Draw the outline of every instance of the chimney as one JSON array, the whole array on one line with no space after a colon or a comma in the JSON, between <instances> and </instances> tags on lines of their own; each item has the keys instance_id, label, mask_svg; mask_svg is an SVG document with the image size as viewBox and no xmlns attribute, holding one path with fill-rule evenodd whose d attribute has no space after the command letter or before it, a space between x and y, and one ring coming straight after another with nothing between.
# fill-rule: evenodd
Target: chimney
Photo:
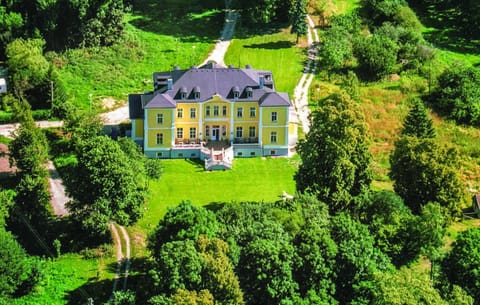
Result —
<instances>
[{"instance_id":1,"label":"chimney","mask_svg":"<svg viewBox=\"0 0 480 305\"><path fill-rule=\"evenodd\" d=\"M261 75L259 77L259 89L263 89L264 87L264 77L265 76Z\"/></svg>"},{"instance_id":2,"label":"chimney","mask_svg":"<svg viewBox=\"0 0 480 305\"><path fill-rule=\"evenodd\" d=\"M170 78L168 78L167 81L167 90L172 90L173 88L173 80Z\"/></svg>"}]
</instances>

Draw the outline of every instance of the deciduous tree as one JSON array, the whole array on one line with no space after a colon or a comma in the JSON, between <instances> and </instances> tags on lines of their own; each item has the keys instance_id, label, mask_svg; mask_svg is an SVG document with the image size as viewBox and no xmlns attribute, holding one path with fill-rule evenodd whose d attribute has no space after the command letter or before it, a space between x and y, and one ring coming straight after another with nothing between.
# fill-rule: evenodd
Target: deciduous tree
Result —
<instances>
[{"instance_id":1,"label":"deciduous tree","mask_svg":"<svg viewBox=\"0 0 480 305\"><path fill-rule=\"evenodd\" d=\"M114 221L122 225L130 225L136 222L142 214L144 197L143 187L136 179L136 173L137 169L132 166L128 158L116 142L105 136L97 136L83 142L77 147L77 154L78 164L74 175L70 175L68 191L74 200L67 205L74 218L80 222L85 230L94 235L103 235L108 231L108 221Z\"/></svg>"},{"instance_id":2,"label":"deciduous tree","mask_svg":"<svg viewBox=\"0 0 480 305\"><path fill-rule=\"evenodd\" d=\"M305 0L295 0L292 5L289 12L290 17L291 33L296 35L296 43L298 43L299 37L307 34L308 30L306 18L307 14L306 8L306 4Z\"/></svg>"},{"instance_id":3,"label":"deciduous tree","mask_svg":"<svg viewBox=\"0 0 480 305\"><path fill-rule=\"evenodd\" d=\"M480 228L471 228L466 231L459 233L455 242L453 243L451 252L447 256L442 263L442 268L450 282L464 288L475 300L475 304L479 304L480 296L480 279L477 274L480 274Z\"/></svg>"},{"instance_id":4,"label":"deciduous tree","mask_svg":"<svg viewBox=\"0 0 480 305\"><path fill-rule=\"evenodd\" d=\"M362 115L348 95L344 94L334 94L319 103L319 107L311 115L311 128L305 139L299 142L297 149L302 161L295 176L298 192L311 192L317 195L320 200L328 204L329 208L332 212L348 209L352 202L353 198L369 188L372 177L370 169L371 154L368 150L369 131Z\"/></svg>"},{"instance_id":5,"label":"deciduous tree","mask_svg":"<svg viewBox=\"0 0 480 305\"><path fill-rule=\"evenodd\" d=\"M442 147L433 139L428 138L424 139L408 136L404 136L395 142L395 148L390 158L391 167L389 175L394 181L394 189L400 195L415 214L419 214L422 206L430 202L437 202L445 209L445 214L451 217L459 216L460 211L460 207L464 199L464 188L458 176L459 161L457 152L454 148Z\"/></svg>"}]
</instances>

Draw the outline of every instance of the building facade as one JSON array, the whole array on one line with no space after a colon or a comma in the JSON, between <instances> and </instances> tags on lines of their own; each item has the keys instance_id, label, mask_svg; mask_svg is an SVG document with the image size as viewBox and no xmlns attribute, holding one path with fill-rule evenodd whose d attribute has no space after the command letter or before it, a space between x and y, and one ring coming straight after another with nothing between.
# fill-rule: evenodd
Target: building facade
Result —
<instances>
[{"instance_id":1,"label":"building facade","mask_svg":"<svg viewBox=\"0 0 480 305\"><path fill-rule=\"evenodd\" d=\"M132 139L143 147L144 154L151 158L214 158L214 150L229 150L234 157L276 156L286 156L295 144L297 135L297 125L295 121L295 112L288 94L276 92L272 72L255 70L248 66L244 68L226 67L212 63L203 66L182 70L176 67L171 71L153 73L154 91L141 94L129 94L129 109L132 126Z\"/></svg>"}]
</instances>

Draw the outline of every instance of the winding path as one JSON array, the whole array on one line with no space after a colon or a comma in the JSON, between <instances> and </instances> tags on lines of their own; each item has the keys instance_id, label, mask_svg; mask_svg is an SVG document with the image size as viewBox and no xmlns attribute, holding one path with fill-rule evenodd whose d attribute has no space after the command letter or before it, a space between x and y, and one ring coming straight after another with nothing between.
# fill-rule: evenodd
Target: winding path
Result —
<instances>
[{"instance_id":1,"label":"winding path","mask_svg":"<svg viewBox=\"0 0 480 305\"><path fill-rule=\"evenodd\" d=\"M126 290L127 282L130 269L130 257L131 253L130 248L130 239L128 233L124 227L114 223L110 222L109 226L110 228L116 249L117 264L117 268L115 274L112 291L111 300L113 297L114 292L118 290L118 286L120 279L122 275L122 267L124 267L123 277L124 279L122 289L124 291ZM124 255L123 248L122 237L125 244L125 253ZM121 235L118 233L117 227L120 229Z\"/></svg>"},{"instance_id":2,"label":"winding path","mask_svg":"<svg viewBox=\"0 0 480 305\"><path fill-rule=\"evenodd\" d=\"M316 71L318 63L318 47L319 39L318 34L315 28L315 25L311 17L307 15L308 32L307 36L309 48L308 49L308 57L303 74L300 80L294 90L294 104L299 121L300 120L304 132L308 133L310 126L309 116L310 114L310 110L308 106L308 102L309 88L313 80L315 71Z\"/></svg>"}]
</instances>

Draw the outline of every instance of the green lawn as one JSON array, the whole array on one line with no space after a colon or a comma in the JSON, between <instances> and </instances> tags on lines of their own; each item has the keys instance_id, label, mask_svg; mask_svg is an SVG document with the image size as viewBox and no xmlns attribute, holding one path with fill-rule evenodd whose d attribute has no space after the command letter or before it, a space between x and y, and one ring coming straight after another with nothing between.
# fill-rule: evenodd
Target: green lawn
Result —
<instances>
[{"instance_id":1,"label":"green lawn","mask_svg":"<svg viewBox=\"0 0 480 305\"><path fill-rule=\"evenodd\" d=\"M113 284L113 274L109 265L114 261L110 258L102 259L84 259L78 254L66 254L57 259L44 262L44 277L33 293L27 296L15 299L11 305L46 305L69 304L86 304L86 299L92 296L95 300L95 304L101 304L107 300ZM97 276L104 280L98 281Z\"/></svg>"},{"instance_id":2,"label":"green lawn","mask_svg":"<svg viewBox=\"0 0 480 305\"><path fill-rule=\"evenodd\" d=\"M337 9L337 14L343 14L352 12L354 10L359 7L359 0L332 0L332 1L335 5Z\"/></svg>"},{"instance_id":3,"label":"green lawn","mask_svg":"<svg viewBox=\"0 0 480 305\"><path fill-rule=\"evenodd\" d=\"M184 200L189 200L196 205L204 205L215 202L248 201L277 201L284 191L291 194L295 192L295 184L293 178L299 160L295 158L256 158L234 159L233 170L209 172L205 171L202 164L193 162L189 160L162 160L164 171L160 180L151 183L149 196L148 209L138 225L147 231L157 224L160 218L165 214L167 207L174 206Z\"/></svg>"},{"instance_id":4,"label":"green lawn","mask_svg":"<svg viewBox=\"0 0 480 305\"><path fill-rule=\"evenodd\" d=\"M150 0L135 1L134 8L131 14L127 16L126 35L119 43L111 47L71 50L54 56L52 60L59 68L59 72L69 94L73 97L75 104L86 109L91 106L89 97L91 93L93 104L98 106L103 98L113 98L119 102L126 102L128 93L142 92L146 90L152 90L152 72L170 70L175 65L185 68L200 64L209 53L220 34L224 16L220 9L204 9L202 5L203 0L173 0L158 2Z\"/></svg>"},{"instance_id":5,"label":"green lawn","mask_svg":"<svg viewBox=\"0 0 480 305\"><path fill-rule=\"evenodd\" d=\"M292 98L294 89L302 74L303 66L306 56L303 49L295 46L296 36L289 33L289 29L283 29L267 33L248 35L243 34L244 29L238 29L239 35L235 36L225 56L225 63L240 67L250 64L255 69L263 69L272 71L277 91L288 92Z\"/></svg>"}]
</instances>

